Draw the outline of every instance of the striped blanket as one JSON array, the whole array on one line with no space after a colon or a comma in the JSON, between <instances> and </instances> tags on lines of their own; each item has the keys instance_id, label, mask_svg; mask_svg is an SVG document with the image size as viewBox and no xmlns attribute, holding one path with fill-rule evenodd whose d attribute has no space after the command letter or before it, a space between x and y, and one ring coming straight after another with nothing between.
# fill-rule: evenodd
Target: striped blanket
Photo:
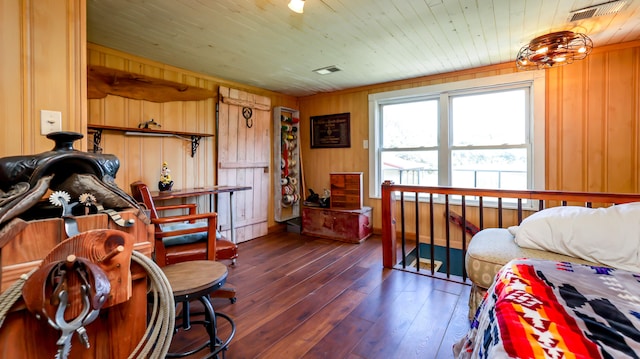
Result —
<instances>
[{"instance_id":1,"label":"striped blanket","mask_svg":"<svg viewBox=\"0 0 640 359\"><path fill-rule=\"evenodd\" d=\"M543 260L519 259L507 263L497 275L494 283L487 293L466 336L453 346L456 358L640 358L640 274L617 269Z\"/></svg>"}]
</instances>

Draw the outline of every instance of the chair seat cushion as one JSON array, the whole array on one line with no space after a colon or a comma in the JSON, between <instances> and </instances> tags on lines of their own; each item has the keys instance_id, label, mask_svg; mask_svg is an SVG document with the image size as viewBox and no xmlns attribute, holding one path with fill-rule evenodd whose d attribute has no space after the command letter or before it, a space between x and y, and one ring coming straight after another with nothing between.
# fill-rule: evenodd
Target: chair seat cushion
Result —
<instances>
[{"instance_id":1,"label":"chair seat cushion","mask_svg":"<svg viewBox=\"0 0 640 359\"><path fill-rule=\"evenodd\" d=\"M222 237L222 239L217 239L216 244L216 259L220 260L229 259L234 259L238 257L238 249L237 245L230 241Z\"/></svg>"},{"instance_id":2,"label":"chair seat cushion","mask_svg":"<svg viewBox=\"0 0 640 359\"><path fill-rule=\"evenodd\" d=\"M198 242L177 246L171 246L165 248L165 259L166 261L165 265L173 264L187 261L200 260L207 260L206 242Z\"/></svg>"},{"instance_id":3,"label":"chair seat cushion","mask_svg":"<svg viewBox=\"0 0 640 359\"><path fill-rule=\"evenodd\" d=\"M169 247L170 246L181 245L203 241L206 241L208 233L206 231L195 233L175 236L167 237L163 238L163 242L165 246ZM180 223L168 225L163 225L162 230L167 232L186 229L207 227L208 226L207 222L198 222L194 223Z\"/></svg>"}]
</instances>

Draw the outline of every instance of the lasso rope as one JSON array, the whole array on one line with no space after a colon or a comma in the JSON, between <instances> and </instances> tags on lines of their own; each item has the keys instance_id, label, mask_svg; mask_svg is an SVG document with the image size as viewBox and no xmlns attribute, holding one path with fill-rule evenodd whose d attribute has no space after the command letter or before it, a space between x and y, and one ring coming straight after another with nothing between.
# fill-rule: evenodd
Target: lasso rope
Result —
<instances>
[{"instance_id":1,"label":"lasso rope","mask_svg":"<svg viewBox=\"0 0 640 359\"><path fill-rule=\"evenodd\" d=\"M165 358L172 340L175 323L175 303L172 290L168 280L160 268L151 259L136 251L132 251L132 260L142 266L147 272L150 282L150 289L153 295L153 308L151 312L151 318L144 335L142 339L128 358L147 358L151 359L160 358Z\"/></svg>"},{"instance_id":2,"label":"lasso rope","mask_svg":"<svg viewBox=\"0 0 640 359\"><path fill-rule=\"evenodd\" d=\"M175 324L175 303L172 290L167 278L159 267L149 258L137 251L132 251L132 260L144 268L148 275L149 281L149 288L153 296L153 308L151 312L151 317L143 337L128 358L141 358L158 359L165 358L172 340ZM24 274L4 292L0 294L0 328L9 310L21 296L24 283L38 268L36 268L28 273Z\"/></svg>"},{"instance_id":3,"label":"lasso rope","mask_svg":"<svg viewBox=\"0 0 640 359\"><path fill-rule=\"evenodd\" d=\"M0 327L2 327L4 321L9 310L14 304L22 295L22 289L26 280L38 269L34 267L34 269L27 273L21 275L19 279L15 282L4 292L0 294Z\"/></svg>"}]
</instances>

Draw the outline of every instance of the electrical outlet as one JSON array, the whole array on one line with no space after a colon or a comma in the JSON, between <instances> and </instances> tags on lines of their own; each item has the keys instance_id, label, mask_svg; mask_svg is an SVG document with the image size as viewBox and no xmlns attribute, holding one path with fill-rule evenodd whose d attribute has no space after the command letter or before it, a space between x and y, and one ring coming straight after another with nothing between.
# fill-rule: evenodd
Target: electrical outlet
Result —
<instances>
[{"instance_id":1,"label":"electrical outlet","mask_svg":"<svg viewBox=\"0 0 640 359\"><path fill-rule=\"evenodd\" d=\"M42 110L40 115L41 119L41 135L46 135L52 132L62 131L62 123L61 112L59 111Z\"/></svg>"}]
</instances>

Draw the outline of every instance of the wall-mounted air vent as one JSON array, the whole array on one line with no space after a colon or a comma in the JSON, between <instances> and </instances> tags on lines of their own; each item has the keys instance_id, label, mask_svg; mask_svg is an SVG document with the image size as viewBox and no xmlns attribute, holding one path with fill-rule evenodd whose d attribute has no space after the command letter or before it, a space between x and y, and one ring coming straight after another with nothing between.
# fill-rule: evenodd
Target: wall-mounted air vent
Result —
<instances>
[{"instance_id":1,"label":"wall-mounted air vent","mask_svg":"<svg viewBox=\"0 0 640 359\"><path fill-rule=\"evenodd\" d=\"M617 13L621 11L629 4L629 0L614 0L616 1L611 1L571 11L569 17L568 21L572 22L590 18L598 16L613 14Z\"/></svg>"},{"instance_id":2,"label":"wall-mounted air vent","mask_svg":"<svg viewBox=\"0 0 640 359\"><path fill-rule=\"evenodd\" d=\"M320 68L312 71L319 74L324 75L339 71L341 71L341 69L334 65L322 68Z\"/></svg>"}]
</instances>

